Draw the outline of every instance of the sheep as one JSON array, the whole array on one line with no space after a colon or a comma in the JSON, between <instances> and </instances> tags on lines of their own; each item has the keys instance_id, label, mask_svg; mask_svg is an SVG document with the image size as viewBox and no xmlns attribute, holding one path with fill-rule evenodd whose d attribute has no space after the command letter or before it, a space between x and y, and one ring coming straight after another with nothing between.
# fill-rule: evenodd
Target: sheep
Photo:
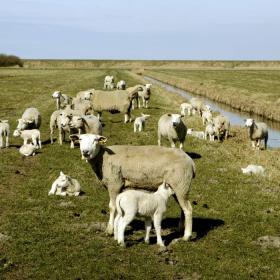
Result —
<instances>
[{"instance_id":1,"label":"sheep","mask_svg":"<svg viewBox=\"0 0 280 280\"><path fill-rule=\"evenodd\" d=\"M126 82L124 80L120 80L117 84L116 88L119 90L125 90L126 88Z\"/></svg>"},{"instance_id":2,"label":"sheep","mask_svg":"<svg viewBox=\"0 0 280 280\"><path fill-rule=\"evenodd\" d=\"M245 168L241 168L241 169L244 175L245 174L258 174L263 175L265 170L262 166L258 165L249 165Z\"/></svg>"},{"instance_id":3,"label":"sheep","mask_svg":"<svg viewBox=\"0 0 280 280\"><path fill-rule=\"evenodd\" d=\"M252 146L254 149L257 145L257 149L260 149L260 143L262 139L264 142L264 149L267 149L268 133L268 129L267 124L266 124L262 122L255 122L255 120L253 119L246 119L245 122L245 127L249 128L248 129L248 134L250 141L251 139Z\"/></svg>"},{"instance_id":4,"label":"sheep","mask_svg":"<svg viewBox=\"0 0 280 280\"><path fill-rule=\"evenodd\" d=\"M20 147L19 151L22 155L27 157L30 156L35 156L37 148L31 143L27 143L29 144L25 144Z\"/></svg>"},{"instance_id":5,"label":"sheep","mask_svg":"<svg viewBox=\"0 0 280 280\"><path fill-rule=\"evenodd\" d=\"M139 85L136 85L136 86L129 88L125 90L108 92L104 91L95 91L91 101L92 107L93 110L98 113L98 118L100 118L103 111L107 111L113 113L124 113L124 123L128 123L127 122L132 120L131 117L130 113L131 111L132 101L137 95L137 93L139 89Z\"/></svg>"},{"instance_id":6,"label":"sheep","mask_svg":"<svg viewBox=\"0 0 280 280\"><path fill-rule=\"evenodd\" d=\"M3 141L3 137L5 137L6 147L7 148L9 147L9 143L10 127L8 121L9 120L0 120L0 148L3 148L4 146Z\"/></svg>"},{"instance_id":7,"label":"sheep","mask_svg":"<svg viewBox=\"0 0 280 280\"><path fill-rule=\"evenodd\" d=\"M24 141L24 145L28 143L28 140L32 140L33 145L37 148L39 147L41 150L42 146L41 147L40 131L37 129L32 129L30 130L15 130L13 134L14 137L18 137L20 136Z\"/></svg>"},{"instance_id":8,"label":"sheep","mask_svg":"<svg viewBox=\"0 0 280 280\"><path fill-rule=\"evenodd\" d=\"M90 100L87 100L79 98L76 97L75 99L74 97L71 108L76 111L75 114L84 115L91 114L92 112L92 105ZM69 108L68 106L66 109Z\"/></svg>"},{"instance_id":9,"label":"sheep","mask_svg":"<svg viewBox=\"0 0 280 280\"><path fill-rule=\"evenodd\" d=\"M199 139L205 139L205 135L204 131L194 131L193 128L189 128L188 130L187 128L187 135L190 135Z\"/></svg>"},{"instance_id":10,"label":"sheep","mask_svg":"<svg viewBox=\"0 0 280 280\"><path fill-rule=\"evenodd\" d=\"M190 103L195 111L199 113L200 116L202 116L202 113L203 111L207 111L209 107L207 107L202 99L196 97L192 97L194 98L191 98Z\"/></svg>"},{"instance_id":11,"label":"sheep","mask_svg":"<svg viewBox=\"0 0 280 280\"><path fill-rule=\"evenodd\" d=\"M56 99L56 104L57 110L59 109L63 109L66 105L70 105L72 101L72 97L67 96L66 94L62 94L61 91L56 91L52 94L52 98Z\"/></svg>"},{"instance_id":12,"label":"sheep","mask_svg":"<svg viewBox=\"0 0 280 280\"><path fill-rule=\"evenodd\" d=\"M143 108L148 108L148 104L151 94L151 84L147 84L144 86L139 85L140 89L138 92L138 105L139 109L141 107L141 103L140 100L142 99Z\"/></svg>"},{"instance_id":13,"label":"sheep","mask_svg":"<svg viewBox=\"0 0 280 280\"><path fill-rule=\"evenodd\" d=\"M37 108L27 108L20 119L18 119L18 125L16 129L18 130L33 129L39 129L41 124L41 116Z\"/></svg>"},{"instance_id":14,"label":"sheep","mask_svg":"<svg viewBox=\"0 0 280 280\"><path fill-rule=\"evenodd\" d=\"M161 116L158 122L158 145L161 146L161 138L163 137L168 139L171 144L171 147L174 148L175 146L175 142L179 141L180 143L179 148L182 149L184 144L185 139L187 130L186 126L181 119L182 116L178 114L163 114L165 115Z\"/></svg>"},{"instance_id":15,"label":"sheep","mask_svg":"<svg viewBox=\"0 0 280 280\"><path fill-rule=\"evenodd\" d=\"M141 116L142 115L141 117L137 117L134 122L134 132L138 131L137 130L137 128L139 132L143 131L145 127L145 123L146 121L150 116L151 115L143 114L142 112Z\"/></svg>"},{"instance_id":16,"label":"sheep","mask_svg":"<svg viewBox=\"0 0 280 280\"><path fill-rule=\"evenodd\" d=\"M104 81L104 89L112 89L110 90L114 89L115 85L114 84L114 76L105 76Z\"/></svg>"},{"instance_id":17,"label":"sheep","mask_svg":"<svg viewBox=\"0 0 280 280\"><path fill-rule=\"evenodd\" d=\"M184 152L178 149L171 149L166 147L150 146L117 145L104 147L107 138L103 136L91 134L83 134L78 137L80 144L80 149L86 160L91 166L94 172L103 185L107 188L110 198L109 209L110 207L110 216L108 225L106 230L108 234L113 234L113 225L116 207L116 198L123 188L129 187L134 188L139 188L152 191L156 190L161 183L165 182L174 190L177 201L181 207L182 213L181 217L185 216L185 226L183 240L187 240L191 237L192 231L192 207L188 197L192 179L195 175L195 165L192 159Z\"/></svg>"},{"instance_id":18,"label":"sheep","mask_svg":"<svg viewBox=\"0 0 280 280\"><path fill-rule=\"evenodd\" d=\"M59 177L54 181L48 194L48 195L52 195L56 194L57 195L64 196L68 195L69 196L79 196L81 191L81 187L79 183L76 179L72 178L68 175L65 175L61 170Z\"/></svg>"},{"instance_id":19,"label":"sheep","mask_svg":"<svg viewBox=\"0 0 280 280\"><path fill-rule=\"evenodd\" d=\"M53 139L54 129L58 128L58 118L61 112L61 110L57 110L53 112L50 118L50 139L52 145L53 143Z\"/></svg>"},{"instance_id":20,"label":"sheep","mask_svg":"<svg viewBox=\"0 0 280 280\"><path fill-rule=\"evenodd\" d=\"M91 88L93 89L84 90L86 91L81 91L77 93L76 98L80 99L81 100L91 100L91 98L94 93L95 89ZM73 100L74 102L74 99Z\"/></svg>"},{"instance_id":21,"label":"sheep","mask_svg":"<svg viewBox=\"0 0 280 280\"><path fill-rule=\"evenodd\" d=\"M220 115L219 115L214 118L213 117L213 121L215 133L216 137L217 136L219 142L222 135L223 135L225 139L227 139L229 134L230 124L229 119L227 117Z\"/></svg>"},{"instance_id":22,"label":"sheep","mask_svg":"<svg viewBox=\"0 0 280 280\"><path fill-rule=\"evenodd\" d=\"M211 112L207 110L208 111L203 111L202 114L202 121L203 125L207 125L206 124L211 122L213 121L213 117Z\"/></svg>"},{"instance_id":23,"label":"sheep","mask_svg":"<svg viewBox=\"0 0 280 280\"><path fill-rule=\"evenodd\" d=\"M211 122L209 123L208 123L205 129L205 139L206 141L209 134L209 139L210 141L214 141L215 135L215 128L213 123Z\"/></svg>"},{"instance_id":24,"label":"sheep","mask_svg":"<svg viewBox=\"0 0 280 280\"><path fill-rule=\"evenodd\" d=\"M153 221L156 232L157 238L157 244L162 247L165 247L161 237L161 223L163 215L167 208L167 202L169 197L174 194L171 188L163 182L158 188L157 192L147 192L139 190L128 190L123 192L117 195L116 202L117 215L114 221L114 239L118 241L121 246L125 246L124 238L124 234L126 226L134 219L136 215L145 216L145 225L146 233L145 242L149 245L149 236Z\"/></svg>"},{"instance_id":25,"label":"sheep","mask_svg":"<svg viewBox=\"0 0 280 280\"><path fill-rule=\"evenodd\" d=\"M186 111L188 114L188 116L191 116L193 108L193 106L191 104L187 103L183 103L180 105L181 115L186 116Z\"/></svg>"}]
</instances>

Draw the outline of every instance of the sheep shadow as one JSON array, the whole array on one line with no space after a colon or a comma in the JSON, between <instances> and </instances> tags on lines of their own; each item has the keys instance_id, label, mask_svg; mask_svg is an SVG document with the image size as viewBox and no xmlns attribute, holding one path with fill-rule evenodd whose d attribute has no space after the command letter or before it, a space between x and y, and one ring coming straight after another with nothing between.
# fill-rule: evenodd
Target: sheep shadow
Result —
<instances>
[{"instance_id":1,"label":"sheep shadow","mask_svg":"<svg viewBox=\"0 0 280 280\"><path fill-rule=\"evenodd\" d=\"M200 159L202 156L200 154L193 152L187 152L185 153L193 159Z\"/></svg>"}]
</instances>

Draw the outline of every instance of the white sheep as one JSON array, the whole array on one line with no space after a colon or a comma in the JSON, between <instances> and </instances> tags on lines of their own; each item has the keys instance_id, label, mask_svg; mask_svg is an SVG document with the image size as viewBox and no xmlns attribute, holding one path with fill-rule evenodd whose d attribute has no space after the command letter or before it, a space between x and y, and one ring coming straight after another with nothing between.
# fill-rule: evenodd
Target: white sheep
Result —
<instances>
[{"instance_id":1,"label":"white sheep","mask_svg":"<svg viewBox=\"0 0 280 280\"><path fill-rule=\"evenodd\" d=\"M84 90L86 91L81 91L77 93L76 98L78 98L82 100L91 100L91 98L94 93L95 89L91 88L93 89Z\"/></svg>"},{"instance_id":2,"label":"white sheep","mask_svg":"<svg viewBox=\"0 0 280 280\"><path fill-rule=\"evenodd\" d=\"M124 80L120 80L117 84L116 88L119 90L125 90L126 88L126 82Z\"/></svg>"},{"instance_id":3,"label":"white sheep","mask_svg":"<svg viewBox=\"0 0 280 280\"><path fill-rule=\"evenodd\" d=\"M194 131L193 128L189 128L188 130L187 128L187 135L190 135L199 139L205 139L205 135L204 131Z\"/></svg>"},{"instance_id":4,"label":"white sheep","mask_svg":"<svg viewBox=\"0 0 280 280\"><path fill-rule=\"evenodd\" d=\"M67 196L65 195L74 196L79 196L79 195L81 191L81 187L79 183L76 179L69 177L71 176L66 175L61 171L59 176L53 183L51 189L48 194L49 195L54 195L54 194L62 196Z\"/></svg>"},{"instance_id":5,"label":"white sheep","mask_svg":"<svg viewBox=\"0 0 280 280\"><path fill-rule=\"evenodd\" d=\"M35 156L37 148L31 143L27 143L29 144L25 144L20 147L19 152L23 155L27 157L30 156Z\"/></svg>"},{"instance_id":6,"label":"white sheep","mask_svg":"<svg viewBox=\"0 0 280 280\"><path fill-rule=\"evenodd\" d=\"M194 97L190 99L190 103L195 111L198 112L200 116L202 116L202 112L205 111L207 111L209 107L206 106L204 102L201 98Z\"/></svg>"},{"instance_id":7,"label":"white sheep","mask_svg":"<svg viewBox=\"0 0 280 280\"><path fill-rule=\"evenodd\" d=\"M115 86L114 81L114 76L105 76L104 81L104 89L112 89L110 90L114 89Z\"/></svg>"},{"instance_id":8,"label":"white sheep","mask_svg":"<svg viewBox=\"0 0 280 280\"><path fill-rule=\"evenodd\" d=\"M37 148L39 147L41 150L42 146L41 147L40 131L37 129L32 129L30 130L15 130L13 134L14 137L18 137L20 136L24 141L24 145L28 143L28 140L31 140L34 146Z\"/></svg>"},{"instance_id":9,"label":"white sheep","mask_svg":"<svg viewBox=\"0 0 280 280\"><path fill-rule=\"evenodd\" d=\"M0 148L3 148L4 146L3 141L3 137L5 137L6 147L6 148L9 147L9 143L10 127L8 121L9 120L0 120Z\"/></svg>"},{"instance_id":10,"label":"white sheep","mask_svg":"<svg viewBox=\"0 0 280 280\"><path fill-rule=\"evenodd\" d=\"M128 190L121 193L117 196L116 201L117 215L114 221L114 237L118 242L121 246L125 246L124 237L125 229L128 224L134 219L136 215L145 216L145 227L146 231L145 242L149 245L149 236L153 221L156 232L157 238L157 244L162 247L165 247L161 237L161 223L163 215L167 208L167 202L169 197L174 194L173 190L164 182L159 186L157 191L153 193L139 190Z\"/></svg>"},{"instance_id":11,"label":"white sheep","mask_svg":"<svg viewBox=\"0 0 280 280\"><path fill-rule=\"evenodd\" d=\"M245 168L241 168L241 169L244 175L245 174L258 174L263 175L265 170L262 166L258 165L249 165Z\"/></svg>"},{"instance_id":12,"label":"white sheep","mask_svg":"<svg viewBox=\"0 0 280 280\"><path fill-rule=\"evenodd\" d=\"M208 111L203 111L202 114L202 121L203 125L207 125L206 124L211 122L213 121L213 117L211 112L207 110Z\"/></svg>"},{"instance_id":13,"label":"white sheep","mask_svg":"<svg viewBox=\"0 0 280 280\"><path fill-rule=\"evenodd\" d=\"M142 99L143 108L148 108L148 103L151 96L151 86L153 85L149 84L147 84L144 86L138 85L140 86L140 90L138 92L138 108L142 107L141 106L141 104L140 100Z\"/></svg>"},{"instance_id":14,"label":"white sheep","mask_svg":"<svg viewBox=\"0 0 280 280\"><path fill-rule=\"evenodd\" d=\"M217 136L218 140L219 142L222 135L226 140L228 138L230 127L230 122L228 118L222 115L219 115L213 118L213 122L214 126L215 134Z\"/></svg>"},{"instance_id":15,"label":"white sheep","mask_svg":"<svg viewBox=\"0 0 280 280\"><path fill-rule=\"evenodd\" d=\"M151 115L143 114L142 112L141 116L142 115L141 117L137 117L134 122L134 132L138 131L137 130L137 128L139 132L143 131L145 127L145 123L146 121L150 116Z\"/></svg>"},{"instance_id":16,"label":"white sheep","mask_svg":"<svg viewBox=\"0 0 280 280\"><path fill-rule=\"evenodd\" d=\"M88 115L92 114L92 105L90 100L87 100L76 97L76 98L73 99L72 106L66 106L65 109L67 110L71 108L74 110L73 114L80 115Z\"/></svg>"},{"instance_id":17,"label":"white sheep","mask_svg":"<svg viewBox=\"0 0 280 280\"><path fill-rule=\"evenodd\" d=\"M192 115L193 107L191 104L187 103L183 103L180 105L181 115L186 116L186 111L189 117L190 116Z\"/></svg>"},{"instance_id":18,"label":"white sheep","mask_svg":"<svg viewBox=\"0 0 280 280\"><path fill-rule=\"evenodd\" d=\"M251 141L252 145L253 148L257 147L258 150L260 147L260 143L263 139L264 143L264 147L265 149L267 148L268 134L268 129L267 124L266 124L262 122L255 122L255 120L253 119L246 119L245 122L245 127L249 128L248 129L248 134Z\"/></svg>"},{"instance_id":19,"label":"white sheep","mask_svg":"<svg viewBox=\"0 0 280 280\"><path fill-rule=\"evenodd\" d=\"M209 123L208 123L205 129L205 139L206 141L209 134L209 139L210 141L214 141L215 137L215 128L213 123L211 122Z\"/></svg>"},{"instance_id":20,"label":"white sheep","mask_svg":"<svg viewBox=\"0 0 280 280\"><path fill-rule=\"evenodd\" d=\"M161 138L163 137L168 139L171 144L171 147L174 148L175 146L175 142L179 141L180 143L179 147L182 149L184 144L185 139L187 130L186 126L181 119L182 116L178 114L164 114L164 115L160 117L158 124L158 145L161 146Z\"/></svg>"},{"instance_id":21,"label":"white sheep","mask_svg":"<svg viewBox=\"0 0 280 280\"><path fill-rule=\"evenodd\" d=\"M52 98L56 99L56 104L57 110L60 109L64 108L66 105L70 105L72 101L72 97L67 96L66 94L62 94L61 91L56 91L52 94Z\"/></svg>"},{"instance_id":22,"label":"white sheep","mask_svg":"<svg viewBox=\"0 0 280 280\"><path fill-rule=\"evenodd\" d=\"M41 116L37 108L27 108L20 119L18 119L18 125L16 129L18 130L33 129L39 129L41 124Z\"/></svg>"}]
</instances>

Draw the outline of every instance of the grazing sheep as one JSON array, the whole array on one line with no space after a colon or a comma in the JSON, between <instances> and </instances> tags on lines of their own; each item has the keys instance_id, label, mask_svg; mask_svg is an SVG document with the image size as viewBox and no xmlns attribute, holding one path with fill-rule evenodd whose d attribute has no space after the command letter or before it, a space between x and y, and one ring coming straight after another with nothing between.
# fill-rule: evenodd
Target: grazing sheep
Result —
<instances>
[{"instance_id":1,"label":"grazing sheep","mask_svg":"<svg viewBox=\"0 0 280 280\"><path fill-rule=\"evenodd\" d=\"M139 190L128 190L123 192L119 194L116 199L116 203L117 215L114 221L114 237L118 242L121 246L125 246L124 237L125 229L127 225L132 222L136 215L145 216L145 225L146 233L145 242L149 245L149 236L153 221L156 232L157 238L157 244L162 247L165 247L161 237L161 223L163 215L166 211L167 207L167 202L169 197L174 194L171 188L163 182L159 187L157 191L153 193Z\"/></svg>"},{"instance_id":2,"label":"grazing sheep","mask_svg":"<svg viewBox=\"0 0 280 280\"><path fill-rule=\"evenodd\" d=\"M202 112L208 110L208 107L207 107L202 99L196 97L192 97L194 98L191 98L190 103L195 111L199 113L200 116L202 116Z\"/></svg>"},{"instance_id":3,"label":"grazing sheep","mask_svg":"<svg viewBox=\"0 0 280 280\"><path fill-rule=\"evenodd\" d=\"M110 89L110 90L114 89L115 85L114 84L114 76L105 76L104 81L104 89Z\"/></svg>"},{"instance_id":4,"label":"grazing sheep","mask_svg":"<svg viewBox=\"0 0 280 280\"><path fill-rule=\"evenodd\" d=\"M86 91L81 91L77 93L76 98L80 99L81 100L91 100L91 98L94 93L95 89L91 88L93 89L84 90ZM74 102L74 99L73 100Z\"/></svg>"},{"instance_id":5,"label":"grazing sheep","mask_svg":"<svg viewBox=\"0 0 280 280\"><path fill-rule=\"evenodd\" d=\"M37 148L31 143L27 143L29 144L25 144L21 146L19 150L20 154L22 154L22 155L27 157L30 156L35 156Z\"/></svg>"},{"instance_id":6,"label":"grazing sheep","mask_svg":"<svg viewBox=\"0 0 280 280\"><path fill-rule=\"evenodd\" d=\"M263 175L265 170L262 166L258 165L249 165L245 168L241 168L242 172L245 174L258 174Z\"/></svg>"},{"instance_id":7,"label":"grazing sheep","mask_svg":"<svg viewBox=\"0 0 280 280\"><path fill-rule=\"evenodd\" d=\"M183 103L180 105L181 115L186 116L186 111L189 117L190 116L191 116L193 108L193 106L191 104L187 103Z\"/></svg>"},{"instance_id":8,"label":"grazing sheep","mask_svg":"<svg viewBox=\"0 0 280 280\"><path fill-rule=\"evenodd\" d=\"M259 149L261 140L265 141L264 142L264 149L267 149L268 133L268 129L267 124L266 124L262 122L255 122L255 120L253 119L246 119L245 122L245 127L249 128L248 129L248 134L252 144L252 146L254 149L257 145L257 149Z\"/></svg>"},{"instance_id":9,"label":"grazing sheep","mask_svg":"<svg viewBox=\"0 0 280 280\"><path fill-rule=\"evenodd\" d=\"M223 139L227 139L229 134L230 124L229 119L226 117L221 115L217 115L213 120L214 127L216 136L217 136L219 142L220 141L222 135L225 138Z\"/></svg>"},{"instance_id":10,"label":"grazing sheep","mask_svg":"<svg viewBox=\"0 0 280 280\"><path fill-rule=\"evenodd\" d=\"M28 140L31 140L34 146L37 148L39 147L41 150L42 146L41 147L40 131L37 129L32 129L30 130L15 130L13 134L14 137L18 137L20 136L24 141L24 145L28 143Z\"/></svg>"},{"instance_id":11,"label":"grazing sheep","mask_svg":"<svg viewBox=\"0 0 280 280\"><path fill-rule=\"evenodd\" d=\"M166 182L173 190L184 215L185 221L184 240L188 240L192 233L192 207L188 197L192 179L195 175L195 165L192 159L184 152L178 149L171 149L166 147L150 146L117 145L105 147L102 145L108 140L104 136L89 134L83 134L79 136L81 154L82 153L91 166L94 172L99 179L108 190L110 198L109 209L110 207L110 217L107 229L108 234L113 234L113 225L116 208L116 198L123 188L129 187L132 188L138 188L152 191L156 190L161 183Z\"/></svg>"},{"instance_id":12,"label":"grazing sheep","mask_svg":"<svg viewBox=\"0 0 280 280\"><path fill-rule=\"evenodd\" d=\"M48 194L49 195L54 195L54 194L62 196L67 196L65 195L74 196L79 196L79 195L81 191L81 187L79 183L76 179L69 177L71 176L66 175L61 171L59 176L53 183L51 189Z\"/></svg>"},{"instance_id":13,"label":"grazing sheep","mask_svg":"<svg viewBox=\"0 0 280 280\"><path fill-rule=\"evenodd\" d=\"M8 121L9 120L0 120L0 148L3 148L4 146L3 141L3 137L5 137L6 144L6 148L9 147L9 143L10 127Z\"/></svg>"},{"instance_id":14,"label":"grazing sheep","mask_svg":"<svg viewBox=\"0 0 280 280\"><path fill-rule=\"evenodd\" d=\"M124 113L124 122L126 123L131 120L130 112L131 112L132 101L137 95L137 94L139 90L139 86L137 85L124 90L114 91L109 92L103 91L95 91L91 102L93 110L98 113L98 118L100 118L103 111L107 111L113 113Z\"/></svg>"},{"instance_id":15,"label":"grazing sheep","mask_svg":"<svg viewBox=\"0 0 280 280\"><path fill-rule=\"evenodd\" d=\"M182 116L178 114L164 114L164 115L160 117L158 124L158 145L161 146L161 137L167 138L171 144L171 147L174 148L175 146L175 142L179 141L180 143L180 149L182 149L184 144L185 139L187 130L186 126L181 119Z\"/></svg>"},{"instance_id":16,"label":"grazing sheep","mask_svg":"<svg viewBox=\"0 0 280 280\"><path fill-rule=\"evenodd\" d=\"M141 117L137 117L134 122L134 132L138 131L137 130L137 128L139 132L143 131L145 127L145 123L146 121L150 116L151 115L143 114L142 112L141 116L142 115Z\"/></svg>"},{"instance_id":17,"label":"grazing sheep","mask_svg":"<svg viewBox=\"0 0 280 280\"><path fill-rule=\"evenodd\" d=\"M203 125L207 125L206 124L211 122L213 121L213 117L211 112L209 111L203 111L202 114L202 119Z\"/></svg>"},{"instance_id":18,"label":"grazing sheep","mask_svg":"<svg viewBox=\"0 0 280 280\"><path fill-rule=\"evenodd\" d=\"M205 129L205 139L206 141L209 134L209 139L210 141L214 141L215 135L215 128L213 123L211 122L212 123L208 123Z\"/></svg>"},{"instance_id":19,"label":"grazing sheep","mask_svg":"<svg viewBox=\"0 0 280 280\"><path fill-rule=\"evenodd\" d=\"M144 86L139 85L140 89L138 92L138 108L142 107L141 106L141 104L140 100L142 99L143 108L148 108L148 104L151 94L151 84L147 84Z\"/></svg>"},{"instance_id":20,"label":"grazing sheep","mask_svg":"<svg viewBox=\"0 0 280 280\"><path fill-rule=\"evenodd\" d=\"M16 129L18 130L33 129L39 129L41 124L41 116L37 108L27 108L20 119L18 119L18 125Z\"/></svg>"},{"instance_id":21,"label":"grazing sheep","mask_svg":"<svg viewBox=\"0 0 280 280\"><path fill-rule=\"evenodd\" d=\"M126 88L126 82L124 80L120 80L117 84L116 88L119 90L125 90Z\"/></svg>"},{"instance_id":22,"label":"grazing sheep","mask_svg":"<svg viewBox=\"0 0 280 280\"><path fill-rule=\"evenodd\" d=\"M187 129L187 135L190 135L199 139L205 139L205 135L204 131L194 131L193 128L189 128L191 129Z\"/></svg>"},{"instance_id":23,"label":"grazing sheep","mask_svg":"<svg viewBox=\"0 0 280 280\"><path fill-rule=\"evenodd\" d=\"M63 109L66 105L70 105L72 101L72 97L67 96L66 94L62 94L61 91L56 91L52 94L52 98L56 99L56 104L57 110L59 109Z\"/></svg>"}]
</instances>

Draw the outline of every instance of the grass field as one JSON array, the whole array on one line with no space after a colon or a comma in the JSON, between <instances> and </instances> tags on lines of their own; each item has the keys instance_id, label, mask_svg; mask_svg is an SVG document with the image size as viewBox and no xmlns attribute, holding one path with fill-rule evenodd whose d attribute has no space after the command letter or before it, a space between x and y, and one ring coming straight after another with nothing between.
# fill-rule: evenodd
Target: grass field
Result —
<instances>
[{"instance_id":1,"label":"grass field","mask_svg":"<svg viewBox=\"0 0 280 280\"><path fill-rule=\"evenodd\" d=\"M255 243L258 237L266 235L278 236L280 230L279 219L280 215L279 198L280 191L279 176L279 150L252 151L244 131L233 127L230 138L223 143L210 143L188 137L184 149L193 157L197 167L197 175L193 182L190 198L193 204L194 228L194 239L190 242L169 243L178 236L176 232L180 210L175 201L171 198L163 225L163 238L169 246L167 252L160 252L155 244L155 236L151 245L143 244L144 226L141 221L135 221L127 234L128 248L119 248L112 238L105 235L103 230L108 218L108 193L100 185L88 164L81 160L79 149L70 150L70 143L49 145L49 117L55 109L55 103L50 96L52 92L59 89L65 93L74 96L77 91L89 88L101 89L105 74L114 74L117 80L125 79L129 87L144 80L128 71L108 70L62 70L0 69L0 118L9 119L12 130L16 127L16 121L26 107L36 106L43 116L41 131L43 138L43 149L37 156L29 158L22 158L17 149L21 143L20 139L11 138L11 148L0 151L0 261L0 279L179 279L280 279L279 250L274 248L264 248ZM108 145L117 144L133 144L138 145L157 144L156 131L158 117L166 112L177 112L182 99L154 86L149 109L133 111L133 116L139 116L141 112L148 112L152 116L147 123L145 132L141 134L133 134L133 124L123 124L123 115L104 114L104 134L108 139ZM53 181L61 170L79 180L86 195L79 197L51 197L47 195ZM241 174L240 169L250 163L263 165L267 169L265 177L247 176ZM194 116L185 119L187 126L202 129L201 120ZM175 72L174 79L179 75Z\"/></svg>"},{"instance_id":2,"label":"grass field","mask_svg":"<svg viewBox=\"0 0 280 280\"><path fill-rule=\"evenodd\" d=\"M227 104L234 108L251 113L253 112L269 119L280 121L280 112L279 108L280 102L280 70L275 70L271 71L265 70L217 70L213 69L211 70L159 70L145 71L145 74L181 88L210 98L211 99Z\"/></svg>"}]
</instances>

